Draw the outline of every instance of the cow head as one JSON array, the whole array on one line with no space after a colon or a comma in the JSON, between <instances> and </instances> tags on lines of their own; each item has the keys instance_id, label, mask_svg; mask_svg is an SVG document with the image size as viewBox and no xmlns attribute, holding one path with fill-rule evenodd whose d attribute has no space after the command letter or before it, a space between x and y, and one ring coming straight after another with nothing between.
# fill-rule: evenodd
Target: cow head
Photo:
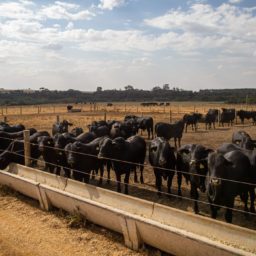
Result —
<instances>
[{"instance_id":1,"label":"cow head","mask_svg":"<svg viewBox=\"0 0 256 256\"><path fill-rule=\"evenodd\" d=\"M232 163L226 159L223 155L219 153L214 152L210 154L209 153L208 161L208 165L207 186L207 194L212 203L217 203L221 200L222 190L222 179L225 178L226 173L228 168L232 167Z\"/></svg>"}]
</instances>

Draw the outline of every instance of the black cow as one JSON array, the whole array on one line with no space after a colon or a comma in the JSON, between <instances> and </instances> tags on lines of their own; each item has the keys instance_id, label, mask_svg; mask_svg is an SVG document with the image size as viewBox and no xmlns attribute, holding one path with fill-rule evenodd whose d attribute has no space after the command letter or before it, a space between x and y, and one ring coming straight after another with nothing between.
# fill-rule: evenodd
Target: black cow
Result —
<instances>
[{"instance_id":1,"label":"black cow","mask_svg":"<svg viewBox=\"0 0 256 256\"><path fill-rule=\"evenodd\" d=\"M215 122L217 121L219 110L215 109L209 109L206 115L205 116L205 122L206 130L209 129L211 129L212 125L215 130Z\"/></svg>"},{"instance_id":2,"label":"black cow","mask_svg":"<svg viewBox=\"0 0 256 256\"><path fill-rule=\"evenodd\" d=\"M238 112L237 110L237 115L240 119L242 124L244 124L244 120L246 119L250 119L253 118L254 114L253 115L253 111L251 111L239 110Z\"/></svg>"},{"instance_id":3,"label":"black cow","mask_svg":"<svg viewBox=\"0 0 256 256\"><path fill-rule=\"evenodd\" d=\"M135 120L137 121L138 129L140 129L144 131L147 130L148 135L148 139L150 139L150 133L152 137L153 140L153 133L154 125L153 118L151 117L139 117Z\"/></svg>"},{"instance_id":4,"label":"black cow","mask_svg":"<svg viewBox=\"0 0 256 256\"><path fill-rule=\"evenodd\" d=\"M188 125L192 125L192 130L194 129L196 132L197 128L197 124L202 117L202 114L198 113L195 113L191 114L186 114L183 116L183 120L185 123L185 132L187 132L187 129Z\"/></svg>"},{"instance_id":5,"label":"black cow","mask_svg":"<svg viewBox=\"0 0 256 256\"><path fill-rule=\"evenodd\" d=\"M97 138L91 142L86 144L79 142L69 143L65 148L67 159L68 164L74 169L73 175L74 179L81 181L85 180L84 181L85 183L89 183L90 175L91 171L96 171L97 173L99 168L100 170L100 177L99 184L103 183L102 182L104 168L104 164L105 160L98 160L97 156L99 152L99 145L104 138L103 137L101 138ZM108 178L110 176L109 172L108 174Z\"/></svg>"},{"instance_id":6,"label":"black cow","mask_svg":"<svg viewBox=\"0 0 256 256\"><path fill-rule=\"evenodd\" d=\"M53 124L52 129L52 134L53 136L58 133L61 133L59 134L63 133L68 132L68 127L74 125L66 120L61 121L63 122Z\"/></svg>"},{"instance_id":7,"label":"black cow","mask_svg":"<svg viewBox=\"0 0 256 256\"><path fill-rule=\"evenodd\" d=\"M100 145L100 151L98 155L99 158L106 158L115 159L121 161L116 161L112 160L112 166L115 172L117 181L117 191L121 193L121 174L125 174L124 182L125 184L125 193L128 194L128 187L130 172L134 170L134 178L136 183L137 181L136 167L140 164L140 170L141 174L140 179L141 183L143 183L143 172L144 166L143 166L145 158L146 152L146 143L144 139L139 136L132 136L126 140L120 137L113 140L109 139L110 138L105 138Z\"/></svg>"},{"instance_id":8,"label":"black cow","mask_svg":"<svg viewBox=\"0 0 256 256\"><path fill-rule=\"evenodd\" d=\"M179 148L181 145L181 139L183 134L184 126L184 121L182 120L180 120L173 124L172 124L160 122L155 125L155 132L157 136L158 137L162 137L166 139L167 140L171 140L169 139L174 138L175 146L177 149L177 141L178 139Z\"/></svg>"},{"instance_id":9,"label":"black cow","mask_svg":"<svg viewBox=\"0 0 256 256\"><path fill-rule=\"evenodd\" d=\"M163 176L164 180L168 179L167 180L168 193L171 193L171 186L173 177L175 173L176 162L176 158L174 153L174 149L169 144L168 140L167 140L163 138L157 137L153 140L152 140L149 146L149 161L150 163L153 167L156 180L156 186L158 190L158 194L161 195L162 179ZM181 195L181 173L178 173L178 194Z\"/></svg>"},{"instance_id":10,"label":"black cow","mask_svg":"<svg viewBox=\"0 0 256 256\"><path fill-rule=\"evenodd\" d=\"M228 123L228 125L233 125L235 117L235 109L230 109L222 108L222 112L220 116L220 122L222 125L223 127L224 125L224 123Z\"/></svg>"},{"instance_id":11,"label":"black cow","mask_svg":"<svg viewBox=\"0 0 256 256\"><path fill-rule=\"evenodd\" d=\"M226 221L230 223L232 222L232 209L234 206L234 199L238 194L243 200L247 202L249 187L246 183L250 181L250 175L251 165L249 160L240 150L236 150L227 153L223 155L219 153L214 152L209 155L208 164L208 170L209 170L206 181L207 185L207 194L209 201L211 205L211 214L212 218L216 218L217 214L218 206L222 205L229 208L226 209L225 217ZM231 182L236 181L238 182Z\"/></svg>"},{"instance_id":12,"label":"black cow","mask_svg":"<svg viewBox=\"0 0 256 256\"><path fill-rule=\"evenodd\" d=\"M46 171L48 170L51 172L49 173L54 173L55 167L56 169L57 161L56 152L54 146L54 139L49 136L40 136L42 137L38 137L37 142L38 140L38 148L42 155L45 162L45 166L44 170Z\"/></svg>"},{"instance_id":13,"label":"black cow","mask_svg":"<svg viewBox=\"0 0 256 256\"><path fill-rule=\"evenodd\" d=\"M112 126L110 132L110 137L113 139L119 137L124 137L122 138L126 139L136 134L136 131L132 125L128 121L126 122L115 122Z\"/></svg>"},{"instance_id":14,"label":"black cow","mask_svg":"<svg viewBox=\"0 0 256 256\"><path fill-rule=\"evenodd\" d=\"M2 123L2 125L0 125L0 131L11 133L14 133L25 130L25 126L21 124L16 125L12 126L9 125L5 123Z\"/></svg>"},{"instance_id":15,"label":"black cow","mask_svg":"<svg viewBox=\"0 0 256 256\"><path fill-rule=\"evenodd\" d=\"M201 192L205 192L206 188L205 187L205 180L208 169L207 162L208 158L208 154L214 150L206 148L204 146L196 144L189 144L183 146L178 150L177 155L177 161L176 165L177 171L182 173L186 180L186 182L190 181L191 188L190 193L191 198L194 200L194 212L197 213L199 212L197 199L199 198L198 189L199 188Z\"/></svg>"},{"instance_id":16,"label":"black cow","mask_svg":"<svg viewBox=\"0 0 256 256\"><path fill-rule=\"evenodd\" d=\"M22 164L24 165L25 162L24 157L24 140L14 140L7 148L7 149L0 154L0 169L2 170L6 168L11 162ZM49 136L49 133L45 131L41 132L38 132L30 136L31 150L31 158L33 161L39 158L40 156L40 152L38 148L37 138L41 136Z\"/></svg>"},{"instance_id":17,"label":"black cow","mask_svg":"<svg viewBox=\"0 0 256 256\"><path fill-rule=\"evenodd\" d=\"M78 136L84 132L82 128L78 127L76 127L72 129L70 133L73 135L75 136L73 137L77 137Z\"/></svg>"},{"instance_id":18,"label":"black cow","mask_svg":"<svg viewBox=\"0 0 256 256\"><path fill-rule=\"evenodd\" d=\"M250 207L250 211L254 213L255 211L254 200L255 202L255 195L256 179L256 150L250 150L242 148L240 146L230 143L223 143L217 150L217 152L223 155L224 155L229 152L234 151L241 151L249 160L252 168L251 169L250 178L251 184L255 184L255 185L253 185L249 186L250 201L251 203ZM247 205L245 205L245 208L247 208Z\"/></svg>"},{"instance_id":19,"label":"black cow","mask_svg":"<svg viewBox=\"0 0 256 256\"><path fill-rule=\"evenodd\" d=\"M89 131L90 132L92 132L96 134L96 137L108 136L110 131L110 127L111 128L107 122L103 120L99 120L101 121L93 121L91 125L88 125Z\"/></svg>"},{"instance_id":20,"label":"black cow","mask_svg":"<svg viewBox=\"0 0 256 256\"><path fill-rule=\"evenodd\" d=\"M244 131L235 131L232 136L232 143L233 143L243 148L247 149L252 150L256 147L254 139L253 141L249 134Z\"/></svg>"},{"instance_id":21,"label":"black cow","mask_svg":"<svg viewBox=\"0 0 256 256\"><path fill-rule=\"evenodd\" d=\"M10 144L14 139L23 139L24 133L24 131L21 131L13 133L9 133L1 131L0 132L0 150L5 150ZM37 132L36 129L32 128L30 128L30 135L32 135Z\"/></svg>"}]
</instances>

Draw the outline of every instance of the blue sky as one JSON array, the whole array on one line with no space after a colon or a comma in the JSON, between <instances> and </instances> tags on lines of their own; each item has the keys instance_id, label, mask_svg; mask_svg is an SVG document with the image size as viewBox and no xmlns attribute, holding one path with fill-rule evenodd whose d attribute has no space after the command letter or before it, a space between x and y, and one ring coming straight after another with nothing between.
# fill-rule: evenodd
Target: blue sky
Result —
<instances>
[{"instance_id":1,"label":"blue sky","mask_svg":"<svg viewBox=\"0 0 256 256\"><path fill-rule=\"evenodd\" d=\"M71 88L86 91L94 91L99 85L106 89L114 88L118 89L130 84L136 88L147 89L168 83L172 87L196 90L210 88L256 88L256 0L230 0L224 1L216 0L212 1L208 0L100 0L68 1L50 1L8 0L0 2L0 87L11 89L30 88L37 89L41 87L62 90Z\"/></svg>"}]
</instances>

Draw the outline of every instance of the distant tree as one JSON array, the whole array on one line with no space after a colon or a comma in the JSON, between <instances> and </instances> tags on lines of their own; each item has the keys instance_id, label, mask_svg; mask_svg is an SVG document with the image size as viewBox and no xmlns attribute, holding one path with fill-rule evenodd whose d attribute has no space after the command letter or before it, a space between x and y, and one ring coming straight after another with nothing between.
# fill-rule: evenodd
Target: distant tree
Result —
<instances>
[{"instance_id":1,"label":"distant tree","mask_svg":"<svg viewBox=\"0 0 256 256\"><path fill-rule=\"evenodd\" d=\"M102 92L103 88L102 90L102 87L98 86L100 87L97 87L96 91L98 92Z\"/></svg>"},{"instance_id":2,"label":"distant tree","mask_svg":"<svg viewBox=\"0 0 256 256\"><path fill-rule=\"evenodd\" d=\"M163 86L163 90L170 90L169 84L164 84Z\"/></svg>"},{"instance_id":3,"label":"distant tree","mask_svg":"<svg viewBox=\"0 0 256 256\"><path fill-rule=\"evenodd\" d=\"M132 85L128 85L123 88L126 90L134 90L134 87Z\"/></svg>"},{"instance_id":4,"label":"distant tree","mask_svg":"<svg viewBox=\"0 0 256 256\"><path fill-rule=\"evenodd\" d=\"M157 91L161 90L161 87L157 86L156 86L152 88L152 91Z\"/></svg>"}]
</instances>

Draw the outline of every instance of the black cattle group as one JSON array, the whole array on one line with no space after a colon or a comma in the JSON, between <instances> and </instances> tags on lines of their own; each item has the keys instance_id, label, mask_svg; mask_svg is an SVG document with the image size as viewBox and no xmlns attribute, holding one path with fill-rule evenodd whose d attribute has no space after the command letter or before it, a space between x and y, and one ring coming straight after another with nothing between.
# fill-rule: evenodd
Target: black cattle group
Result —
<instances>
[{"instance_id":1,"label":"black cattle group","mask_svg":"<svg viewBox=\"0 0 256 256\"><path fill-rule=\"evenodd\" d=\"M167 180L168 195L172 193L171 187L173 178L176 172L178 181L178 197L182 196L181 186L183 176L190 185L191 198L194 202L194 212L199 213L198 201L200 192L207 194L212 217L216 218L219 207L223 206L227 208L225 217L227 222L232 222L232 211L235 197L239 195L244 204L244 211L256 212L254 207L256 176L256 156L255 141L244 131L235 132L232 137L232 143L226 143L222 145L215 151L202 145L194 144L180 145L184 128L189 119L184 118L174 124L158 123L154 125L152 117L139 117L131 115L125 116L124 121L94 121L88 126L89 131L85 132L80 128L74 128L70 133L67 128L72 124L65 120L59 123L53 124L52 131L52 136L46 131L39 132L32 128L30 129L31 157L35 162L41 155L45 162L45 170L60 176L62 170L64 176L83 182L89 183L92 178L100 171L99 184L102 184L104 169L107 169L107 180L109 184L111 168L115 172L117 184L117 191L121 193L121 176L124 175L125 191L127 195L130 174L134 172L134 181L138 182L136 169L140 169L140 183L144 182L143 174L144 164L147 153L147 144L144 138L138 135L138 130L147 131L148 139L153 138L148 143L148 158L155 175L155 184L160 196L162 192L162 180ZM0 169L4 169L12 162L24 164L24 149L23 130L26 128L22 125L11 126L5 123L0 123ZM208 110L209 125L214 125L215 119L209 117L218 115L215 110ZM174 137L175 147L171 147L169 140ZM247 203L249 195L251 204L248 209ZM199 115L191 115L197 119ZM178 139L179 149L176 143ZM155 137L152 135L155 130Z\"/></svg>"}]
</instances>

